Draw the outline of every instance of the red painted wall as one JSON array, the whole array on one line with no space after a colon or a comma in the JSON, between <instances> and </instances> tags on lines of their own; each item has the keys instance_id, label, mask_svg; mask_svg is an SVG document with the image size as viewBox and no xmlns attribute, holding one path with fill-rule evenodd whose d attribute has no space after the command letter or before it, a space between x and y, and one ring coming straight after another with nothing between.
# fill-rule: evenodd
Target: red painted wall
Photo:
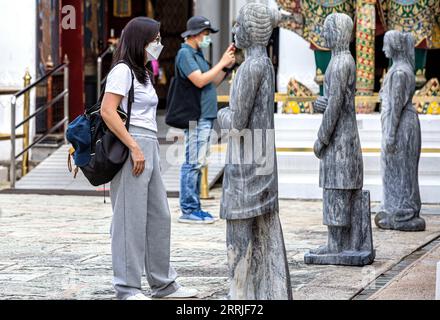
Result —
<instances>
[{"instance_id":1,"label":"red painted wall","mask_svg":"<svg viewBox=\"0 0 440 320\"><path fill-rule=\"evenodd\" d=\"M69 111L70 121L71 121L84 112L85 97L84 90L84 48L83 9L84 4L82 0L61 0L60 17L61 40L62 56L63 58L66 53L70 62L69 69L70 76L69 97ZM74 7L76 16L76 29L64 29L62 25L63 14L61 8L66 5L70 5Z\"/></svg>"}]
</instances>

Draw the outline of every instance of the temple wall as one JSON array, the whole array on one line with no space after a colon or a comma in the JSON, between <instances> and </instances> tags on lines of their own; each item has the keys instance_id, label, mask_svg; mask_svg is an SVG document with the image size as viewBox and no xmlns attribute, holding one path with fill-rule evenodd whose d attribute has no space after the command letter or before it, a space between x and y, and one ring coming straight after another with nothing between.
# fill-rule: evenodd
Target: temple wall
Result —
<instances>
[{"instance_id":1,"label":"temple wall","mask_svg":"<svg viewBox=\"0 0 440 320\"><path fill-rule=\"evenodd\" d=\"M0 28L1 32L0 43L0 87L23 87L23 78L27 68L35 81L36 63L36 0L21 0L18 6L16 1L4 0L0 0ZM0 96L0 133L10 133L11 123L10 124L11 114L11 96ZM10 159L10 141L0 141L0 161ZM23 109L23 97L17 100L17 122L22 121ZM31 113L35 109L33 92L31 98ZM21 145L21 140L17 140L17 152L19 152ZM34 125L31 125L31 132L34 132Z\"/></svg>"}]
</instances>

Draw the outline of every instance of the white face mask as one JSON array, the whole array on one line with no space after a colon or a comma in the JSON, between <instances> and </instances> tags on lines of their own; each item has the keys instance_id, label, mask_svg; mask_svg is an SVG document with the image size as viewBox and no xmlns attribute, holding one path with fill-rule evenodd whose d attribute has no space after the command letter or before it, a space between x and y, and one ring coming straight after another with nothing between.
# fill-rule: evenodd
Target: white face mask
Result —
<instances>
[{"instance_id":1,"label":"white face mask","mask_svg":"<svg viewBox=\"0 0 440 320\"><path fill-rule=\"evenodd\" d=\"M158 60L159 57L164 47L161 43L153 42L149 44L146 49L145 49L147 53L147 57L148 61L157 60Z\"/></svg>"}]
</instances>

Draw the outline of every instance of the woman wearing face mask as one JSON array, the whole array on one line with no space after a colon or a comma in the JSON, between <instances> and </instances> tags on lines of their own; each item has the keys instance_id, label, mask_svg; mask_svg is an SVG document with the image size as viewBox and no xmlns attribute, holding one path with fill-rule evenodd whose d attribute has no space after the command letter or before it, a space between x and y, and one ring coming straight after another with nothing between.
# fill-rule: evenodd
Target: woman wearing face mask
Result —
<instances>
[{"instance_id":1,"label":"woman wearing face mask","mask_svg":"<svg viewBox=\"0 0 440 320\"><path fill-rule=\"evenodd\" d=\"M170 265L170 215L166 192L160 172L159 146L157 139L156 111L158 98L152 85L151 74L146 67L147 62L158 58L163 48L159 35L160 24L155 20L144 17L137 17L130 21L124 29L115 54L113 67L108 76L101 111L102 116L107 126L130 149L130 156L119 173L114 178L111 183L111 195L113 214L111 231L112 239L112 263L114 276L113 283L118 299L141 300L149 300L141 291L141 277L144 269L153 297L183 298L196 296L198 290L183 288L176 283L176 273ZM117 112L118 105L127 112L128 94L133 80L134 100L132 107L129 132Z\"/></svg>"},{"instance_id":2,"label":"woman wearing face mask","mask_svg":"<svg viewBox=\"0 0 440 320\"><path fill-rule=\"evenodd\" d=\"M217 98L216 87L224 80L226 75L235 64L234 54L235 48L232 44L226 51L218 64L211 68L205 58L201 49L209 47L211 43L210 33L215 33L219 31L211 27L210 21L204 17L196 16L189 19L187 23L187 30L181 35L185 40L176 57L176 65L182 75L186 77L197 87L202 89L200 104L202 113L195 129L185 130L185 140L186 158L181 168L180 179L180 204L182 215L178 221L184 223L214 223L214 217L209 213L202 210L200 202L199 189L201 177L201 169L205 164L209 146L209 141L213 123L217 116Z\"/></svg>"}]
</instances>

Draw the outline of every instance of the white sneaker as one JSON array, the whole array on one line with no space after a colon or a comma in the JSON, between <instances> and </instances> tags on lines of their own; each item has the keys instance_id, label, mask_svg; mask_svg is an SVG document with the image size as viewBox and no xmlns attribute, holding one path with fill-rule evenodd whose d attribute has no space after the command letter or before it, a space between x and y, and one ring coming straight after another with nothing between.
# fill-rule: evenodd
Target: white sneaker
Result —
<instances>
[{"instance_id":1,"label":"white sneaker","mask_svg":"<svg viewBox=\"0 0 440 320\"><path fill-rule=\"evenodd\" d=\"M182 287L181 286L178 290L173 293L163 297L161 298L169 298L173 299L184 298L188 298L197 297L198 291L198 290L190 288Z\"/></svg>"},{"instance_id":2,"label":"white sneaker","mask_svg":"<svg viewBox=\"0 0 440 320\"><path fill-rule=\"evenodd\" d=\"M141 293L138 293L138 294L130 296L125 300L153 300L149 298L148 297Z\"/></svg>"}]
</instances>

